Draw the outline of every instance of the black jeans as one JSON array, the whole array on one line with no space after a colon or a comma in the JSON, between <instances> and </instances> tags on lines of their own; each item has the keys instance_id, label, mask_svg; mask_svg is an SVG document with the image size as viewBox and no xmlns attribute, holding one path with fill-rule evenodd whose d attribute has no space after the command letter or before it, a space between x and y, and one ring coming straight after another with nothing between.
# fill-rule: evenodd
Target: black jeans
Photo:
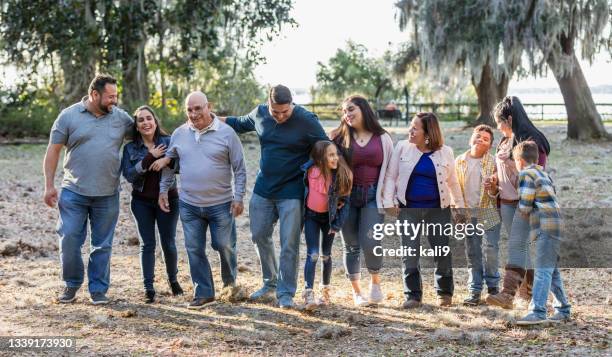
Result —
<instances>
[{"instance_id":1,"label":"black jeans","mask_svg":"<svg viewBox=\"0 0 612 357\"><path fill-rule=\"evenodd\" d=\"M146 290L154 290L153 284L154 280L156 240L155 227L156 223L160 237L160 241L166 267L168 278L170 282L176 282L178 270L177 263L178 256L175 242L176 230L179 215L178 204L178 198L169 199L170 208L170 212L166 213L160 209L156 200L148 200L140 198L132 197L131 206L131 210L136 221L141 242L140 251L141 264L144 286Z\"/></svg>"},{"instance_id":2,"label":"black jeans","mask_svg":"<svg viewBox=\"0 0 612 357\"><path fill-rule=\"evenodd\" d=\"M437 252L442 252L443 247L449 247L449 237L443 234L444 230L445 224L451 223L450 209L414 209L402 208L399 218L401 220L406 220L410 223L417 224L421 223L440 224L443 229L430 229L427 238L432 249L437 249ZM419 260L421 253L420 243L421 233L414 237L402 235L402 246L406 248L411 248L415 253L414 255L402 256L403 268L404 295L408 298L420 301L422 298L422 284ZM449 248L446 248L447 254L437 254L433 257L436 267L434 272L435 278L435 288L438 295L453 295L454 287L452 265L452 255Z\"/></svg>"},{"instance_id":3,"label":"black jeans","mask_svg":"<svg viewBox=\"0 0 612 357\"><path fill-rule=\"evenodd\" d=\"M328 234L330 227L329 216L327 212L323 213L318 213L306 208L306 212L304 226L305 237L307 249L307 255L304 268L305 289L313 289L316 267L320 255L322 262L322 285L329 285L332 271L332 266L331 251L335 234ZM322 233L323 239L320 239ZM322 254L319 255L320 250Z\"/></svg>"}]
</instances>

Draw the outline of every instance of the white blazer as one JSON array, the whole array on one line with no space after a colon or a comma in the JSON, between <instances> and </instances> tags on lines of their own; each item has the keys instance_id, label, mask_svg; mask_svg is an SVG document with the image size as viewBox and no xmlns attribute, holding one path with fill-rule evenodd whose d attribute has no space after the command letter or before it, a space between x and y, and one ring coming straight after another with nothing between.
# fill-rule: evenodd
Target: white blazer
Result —
<instances>
[{"instance_id":1,"label":"white blazer","mask_svg":"<svg viewBox=\"0 0 612 357\"><path fill-rule=\"evenodd\" d=\"M405 199L406 191L409 180L414 168L423 154L415 145L406 140L402 140L397 143L386 171L383 195L383 204L384 208L396 207L400 201L404 205L406 204ZM459 208L465 208L465 204L463 198L461 188L458 182L455 169L455 161L453 151L449 146L444 145L442 148L434 152L430 157L434 165L438 182L438 186L441 208L452 206Z\"/></svg>"}]
</instances>

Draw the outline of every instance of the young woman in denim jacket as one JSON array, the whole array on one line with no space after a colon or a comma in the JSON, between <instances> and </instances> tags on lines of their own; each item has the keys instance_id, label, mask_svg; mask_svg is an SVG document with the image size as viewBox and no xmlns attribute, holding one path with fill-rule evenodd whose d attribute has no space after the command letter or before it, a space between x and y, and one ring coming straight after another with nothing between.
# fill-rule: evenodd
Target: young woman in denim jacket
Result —
<instances>
[{"instance_id":1,"label":"young woman in denim jacket","mask_svg":"<svg viewBox=\"0 0 612 357\"><path fill-rule=\"evenodd\" d=\"M140 249L141 265L145 291L145 300L148 304L155 300L154 278L156 241L155 226L157 224L169 282L173 295L181 295L183 291L177 279L178 269L177 251L175 242L176 230L178 218L178 195L175 182L169 193L170 201L170 212L166 213L158 207L159 181L161 177L161 166L157 160L165 155L165 151L170 143L170 137L163 131L153 110L147 106L142 106L136 110L134 116L135 122L133 136L133 141L124 146L122 162L122 173L126 180L132 184L132 191L131 210L136 221L141 242Z\"/></svg>"},{"instance_id":2,"label":"young woman in denim jacket","mask_svg":"<svg viewBox=\"0 0 612 357\"><path fill-rule=\"evenodd\" d=\"M340 231L348 215L350 203L350 194L352 186L352 172L343 158L338 152L336 145L329 141L319 141L314 146L311 153L311 160L301 167L304 172L305 197L304 204L304 231L307 248L307 255L304 269L305 289L303 295L305 308L312 311L318 304L325 305L330 305L330 282L332 270L331 250L336 232ZM317 303L315 299L313 288L317 261L320 256L322 263L321 296ZM322 233L324 239L320 239Z\"/></svg>"}]
</instances>

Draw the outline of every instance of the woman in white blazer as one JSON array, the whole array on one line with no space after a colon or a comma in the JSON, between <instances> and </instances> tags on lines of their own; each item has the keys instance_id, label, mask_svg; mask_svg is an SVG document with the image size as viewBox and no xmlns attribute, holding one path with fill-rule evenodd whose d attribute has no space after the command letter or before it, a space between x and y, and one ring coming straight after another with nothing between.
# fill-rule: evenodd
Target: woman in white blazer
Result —
<instances>
[{"instance_id":1,"label":"woman in white blazer","mask_svg":"<svg viewBox=\"0 0 612 357\"><path fill-rule=\"evenodd\" d=\"M411 122L408 139L399 141L395 148L386 173L383 196L383 205L389 212L397 215L399 208L402 208L398 218L416 224L423 222L439 224L438 227L447 227L446 223L451 223L450 207L465 208L463 197L455 172L453 150L443 144L443 138L437 117L432 112L416 113ZM435 275L435 285L439 306L451 306L454 287L452 268L452 256L449 249L449 238L442 229L432 229L427 236L430 246L437 253L434 259L436 264ZM403 256L403 276L405 300L403 308L412 308L420 306L422 298L422 284L419 266L420 246L420 235L413 237L402 234L402 245L405 251L411 251L417 253ZM439 254L447 250L448 254Z\"/></svg>"}]
</instances>

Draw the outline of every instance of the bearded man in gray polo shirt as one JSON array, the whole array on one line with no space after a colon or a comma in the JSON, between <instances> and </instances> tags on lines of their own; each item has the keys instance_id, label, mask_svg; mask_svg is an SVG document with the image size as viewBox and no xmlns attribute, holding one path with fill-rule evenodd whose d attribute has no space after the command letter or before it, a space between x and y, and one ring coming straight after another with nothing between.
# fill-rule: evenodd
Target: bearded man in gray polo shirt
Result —
<instances>
[{"instance_id":1,"label":"bearded man in gray polo shirt","mask_svg":"<svg viewBox=\"0 0 612 357\"><path fill-rule=\"evenodd\" d=\"M79 102L63 110L55 121L51 130L49 143L44 160L45 189L44 201L50 208L58 205L60 214L57 229L59 237L61 269L65 287L58 300L63 303L74 302L77 292L84 280L84 266L80 250L86 239L88 220L90 224L91 238L88 268L89 290L93 304L105 304L109 301L106 296L110 281L110 262L112 243L119 210L120 149L125 138L132 130L133 120L127 113L117 107L117 82L113 77L106 75L97 75L92 81L89 87L89 94ZM65 147L66 151L63 165L64 175L58 200L58 192L55 187L54 178L61 151Z\"/></svg>"}]
</instances>

